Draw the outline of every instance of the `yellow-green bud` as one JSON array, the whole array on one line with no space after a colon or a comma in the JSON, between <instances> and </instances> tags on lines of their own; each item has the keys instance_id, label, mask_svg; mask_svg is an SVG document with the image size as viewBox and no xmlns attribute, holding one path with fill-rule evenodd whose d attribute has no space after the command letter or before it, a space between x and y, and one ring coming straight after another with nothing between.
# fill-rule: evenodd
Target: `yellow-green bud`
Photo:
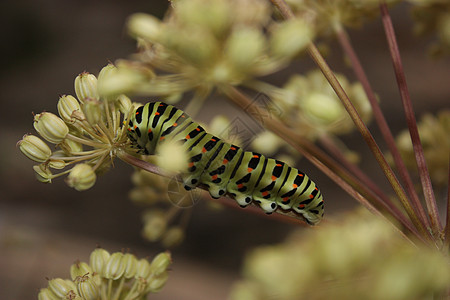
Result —
<instances>
[{"instance_id":1,"label":"yellow-green bud","mask_svg":"<svg viewBox=\"0 0 450 300\"><path fill-rule=\"evenodd\" d=\"M169 251L159 253L152 261L150 265L150 271L151 275L149 276L158 276L165 272L172 261L171 259L171 255Z\"/></svg>"},{"instance_id":2,"label":"yellow-green bud","mask_svg":"<svg viewBox=\"0 0 450 300\"><path fill-rule=\"evenodd\" d=\"M134 37L139 37L153 42L157 41L160 35L161 24L160 20L156 18L151 15L142 13L137 13L130 16L129 20L127 25L129 33Z\"/></svg>"},{"instance_id":3,"label":"yellow-green bud","mask_svg":"<svg viewBox=\"0 0 450 300\"><path fill-rule=\"evenodd\" d=\"M237 68L243 70L247 69L250 66L258 59L260 58L263 53L264 48L265 44L265 39L263 35L260 30L255 29L251 28L240 28L235 30L234 30L228 39L225 48L225 52L227 57L233 64Z\"/></svg>"},{"instance_id":4,"label":"yellow-green bud","mask_svg":"<svg viewBox=\"0 0 450 300\"><path fill-rule=\"evenodd\" d=\"M39 134L46 140L52 143L57 144L61 143L66 137L69 132L69 130L67 126L63 120L54 114L47 112L43 112L43 113L35 115L34 120L34 127Z\"/></svg>"},{"instance_id":5,"label":"yellow-green bud","mask_svg":"<svg viewBox=\"0 0 450 300\"><path fill-rule=\"evenodd\" d=\"M274 55L281 57L290 57L294 56L307 47L307 46L313 37L313 32L310 26L305 22L299 19L292 19L283 22L276 27L272 33L270 42L272 51Z\"/></svg>"},{"instance_id":6,"label":"yellow-green bud","mask_svg":"<svg viewBox=\"0 0 450 300\"><path fill-rule=\"evenodd\" d=\"M120 252L116 252L111 255L111 256L105 266L104 271L103 277L107 279L117 280L118 279L124 274L126 267L124 258L124 254Z\"/></svg>"},{"instance_id":7,"label":"yellow-green bud","mask_svg":"<svg viewBox=\"0 0 450 300\"><path fill-rule=\"evenodd\" d=\"M74 280L78 277L83 276L88 274L91 275L93 274L93 270L92 269L87 263L83 262L76 262L75 264L71 265L70 269L70 273L72 280Z\"/></svg>"},{"instance_id":8,"label":"yellow-green bud","mask_svg":"<svg viewBox=\"0 0 450 300\"><path fill-rule=\"evenodd\" d=\"M168 272L164 272L159 275L159 276L151 278L149 278L149 279L146 291L147 293L149 292L154 293L158 292L163 288L166 283L168 279Z\"/></svg>"},{"instance_id":9,"label":"yellow-green bud","mask_svg":"<svg viewBox=\"0 0 450 300\"><path fill-rule=\"evenodd\" d=\"M93 278L90 276L86 275L84 276L80 276L76 278L77 288L79 293L83 300L95 300L99 299L100 293L99 289Z\"/></svg>"},{"instance_id":10,"label":"yellow-green bud","mask_svg":"<svg viewBox=\"0 0 450 300\"><path fill-rule=\"evenodd\" d=\"M261 133L252 141L252 146L255 150L256 151L263 153L267 155L271 155L275 153L282 144L282 142L278 136L273 133L269 131L265 131Z\"/></svg>"},{"instance_id":11,"label":"yellow-green bud","mask_svg":"<svg viewBox=\"0 0 450 300\"><path fill-rule=\"evenodd\" d=\"M126 115L132 110L133 106L131 100L126 96L122 94L118 96L115 103L116 107L122 114Z\"/></svg>"},{"instance_id":12,"label":"yellow-green bud","mask_svg":"<svg viewBox=\"0 0 450 300\"><path fill-rule=\"evenodd\" d=\"M19 148L22 153L30 159L36 162L44 162L48 160L52 154L51 150L46 143L39 138L33 135L25 135L18 143Z\"/></svg>"},{"instance_id":13,"label":"yellow-green bud","mask_svg":"<svg viewBox=\"0 0 450 300\"><path fill-rule=\"evenodd\" d=\"M176 226L169 228L165 234L164 235L161 242L164 247L167 248L171 248L176 246L180 244L184 239L184 235L185 237L184 231L181 227L177 226Z\"/></svg>"},{"instance_id":14,"label":"yellow-green bud","mask_svg":"<svg viewBox=\"0 0 450 300\"><path fill-rule=\"evenodd\" d=\"M103 269L110 257L110 256L109 252L104 249L101 248L97 248L92 252L90 256L90 260L89 264L94 272L95 272L102 275L103 277Z\"/></svg>"},{"instance_id":15,"label":"yellow-green bud","mask_svg":"<svg viewBox=\"0 0 450 300\"><path fill-rule=\"evenodd\" d=\"M303 107L308 117L316 121L320 124L327 125L341 118L345 112L340 102L333 97L332 96L320 93L311 93L304 101Z\"/></svg>"},{"instance_id":16,"label":"yellow-green bud","mask_svg":"<svg viewBox=\"0 0 450 300\"><path fill-rule=\"evenodd\" d=\"M187 171L189 157L184 147L180 143L174 142L162 142L157 149L157 154L156 158L158 166L171 173L177 173Z\"/></svg>"},{"instance_id":17,"label":"yellow-green bud","mask_svg":"<svg viewBox=\"0 0 450 300\"><path fill-rule=\"evenodd\" d=\"M146 259L140 259L137 264L137 268L135 276L136 279L141 278L147 278L150 274L150 264L148 260Z\"/></svg>"},{"instance_id":18,"label":"yellow-green bud","mask_svg":"<svg viewBox=\"0 0 450 300\"><path fill-rule=\"evenodd\" d=\"M67 165L67 164L64 160L56 159L51 159L48 161L48 165L50 168L57 169L62 169L66 167Z\"/></svg>"},{"instance_id":19,"label":"yellow-green bud","mask_svg":"<svg viewBox=\"0 0 450 300\"><path fill-rule=\"evenodd\" d=\"M47 165L43 164L39 164L41 165L37 165L33 166L33 170L35 171L35 175L37 179L37 180L43 183L51 183L53 176Z\"/></svg>"},{"instance_id":20,"label":"yellow-green bud","mask_svg":"<svg viewBox=\"0 0 450 300\"><path fill-rule=\"evenodd\" d=\"M67 139L62 143L60 145L65 154L72 155L75 151L75 153L84 151L83 150L83 146L81 143L68 139Z\"/></svg>"},{"instance_id":21,"label":"yellow-green bud","mask_svg":"<svg viewBox=\"0 0 450 300\"><path fill-rule=\"evenodd\" d=\"M55 278L55 279L50 280L48 284L49 288L57 297L62 298L66 296L70 291L76 291L76 287L74 283L72 281L59 278Z\"/></svg>"},{"instance_id":22,"label":"yellow-green bud","mask_svg":"<svg viewBox=\"0 0 450 300\"><path fill-rule=\"evenodd\" d=\"M124 263L126 267L125 268L124 277L127 279L133 278L135 275L137 270L138 264L138 262L137 257L129 253L128 253L124 255Z\"/></svg>"},{"instance_id":23,"label":"yellow-green bud","mask_svg":"<svg viewBox=\"0 0 450 300\"><path fill-rule=\"evenodd\" d=\"M144 217L145 224L143 230L143 236L150 241L156 241L160 239L163 234L166 230L167 226L167 220L164 214L160 212L155 212L150 213L145 216Z\"/></svg>"},{"instance_id":24,"label":"yellow-green bud","mask_svg":"<svg viewBox=\"0 0 450 300\"><path fill-rule=\"evenodd\" d=\"M98 100L99 98L97 88L97 78L93 75L86 72L83 72L76 77L74 85L75 87L75 91L78 99L82 104L87 98Z\"/></svg>"},{"instance_id":25,"label":"yellow-green bud","mask_svg":"<svg viewBox=\"0 0 450 300\"><path fill-rule=\"evenodd\" d=\"M90 188L95 184L96 180L96 175L92 167L88 164L82 163L83 164L78 164L72 168L66 180L67 184L71 187L75 188L76 190L81 191L86 190Z\"/></svg>"},{"instance_id":26,"label":"yellow-green bud","mask_svg":"<svg viewBox=\"0 0 450 300\"><path fill-rule=\"evenodd\" d=\"M61 117L64 121L68 123L74 123L73 112L77 111L81 112L81 108L79 103L77 99L74 97L70 95L64 95L60 97L60 98L57 105L58 112Z\"/></svg>"},{"instance_id":27,"label":"yellow-green bud","mask_svg":"<svg viewBox=\"0 0 450 300\"><path fill-rule=\"evenodd\" d=\"M60 298L55 295L51 290L47 288L42 288L44 289L41 289L38 295L38 300L60 300Z\"/></svg>"},{"instance_id":28,"label":"yellow-green bud","mask_svg":"<svg viewBox=\"0 0 450 300\"><path fill-rule=\"evenodd\" d=\"M99 124L102 117L102 110L100 101L96 99L90 98L86 98L84 102L83 108L83 112L88 122L93 125L98 124Z\"/></svg>"}]
</instances>

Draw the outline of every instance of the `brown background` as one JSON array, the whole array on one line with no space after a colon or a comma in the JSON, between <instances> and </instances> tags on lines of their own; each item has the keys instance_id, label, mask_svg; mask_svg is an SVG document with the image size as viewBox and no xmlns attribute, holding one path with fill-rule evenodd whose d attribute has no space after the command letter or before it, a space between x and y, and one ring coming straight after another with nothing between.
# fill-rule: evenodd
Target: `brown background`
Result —
<instances>
[{"instance_id":1,"label":"brown background","mask_svg":"<svg viewBox=\"0 0 450 300\"><path fill-rule=\"evenodd\" d=\"M133 169L118 160L113 170L100 178L93 189L80 193L68 188L61 179L50 185L43 185L35 180L31 162L22 156L15 145L24 133L33 133L32 112L55 111L58 94L74 94L73 81L76 75L85 70L95 74L108 62L128 55L134 51L134 41L125 35L124 24L129 13L141 11L161 16L168 4L164 1L50 1L2 1L0 17L1 46L0 119L0 298L5 299L36 299L38 289L47 285L46 278L69 277L69 267L76 259L87 260L90 253L98 244L111 251L129 248L140 257L152 255L162 250L158 245L143 241L140 235L140 209L131 204L126 196L131 186L129 177ZM295 226L279 222L269 217L260 217L238 209L228 209L218 212L211 211L202 203L195 208L185 244L173 251L174 263L168 284L161 293L151 299L225 299L232 282L238 278L245 253L257 246L281 241ZM429 41L412 37L408 7L401 6L394 9L393 14L416 112L433 111L449 106L450 78L450 60L430 61L424 54ZM396 133L404 126L404 120L380 22L376 21L365 26L364 32L351 32L356 48L376 92L380 95L381 105ZM305 160L298 165L319 182L326 199L327 217L354 205L354 201ZM343 138L351 147L363 153L362 167L384 187L385 181L359 136L355 134ZM237 109L216 95L204 108L209 120L211 115L225 111L232 115L237 114ZM341 54L335 42L330 60L333 69L351 76L350 69L341 62ZM294 69L302 73L313 65L309 62L295 63L293 69L267 78L276 83L282 83Z\"/></svg>"}]
</instances>

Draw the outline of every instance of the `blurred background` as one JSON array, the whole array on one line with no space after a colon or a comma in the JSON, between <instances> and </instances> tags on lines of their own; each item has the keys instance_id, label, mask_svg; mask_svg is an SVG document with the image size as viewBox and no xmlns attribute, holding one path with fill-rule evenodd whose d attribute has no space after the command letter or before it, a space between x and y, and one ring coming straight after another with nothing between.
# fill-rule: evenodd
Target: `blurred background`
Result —
<instances>
[{"instance_id":1,"label":"blurred background","mask_svg":"<svg viewBox=\"0 0 450 300\"><path fill-rule=\"evenodd\" d=\"M21 154L15 144L26 133L34 133L32 114L44 111L57 112L56 103L60 94L74 94L73 81L80 72L85 71L95 74L110 61L126 57L135 51L135 42L125 34L124 24L128 16L135 12L147 12L161 18L169 4L164 0L94 1L10 0L0 3L0 32L2 41L0 79L0 134L2 141L0 153L0 270L0 298L5 299L36 299L39 288L47 286L47 278L61 277L68 278L70 265L77 260L87 261L91 251L99 245L111 252L128 249L139 257L152 256L163 249L158 244L144 241L140 234L142 225L140 209L130 202L127 195L132 185L130 179L133 169L120 161L116 161L115 168L100 178L94 188L84 192L77 192L66 185L61 178L50 185L41 184L35 179L31 162ZM203 202L194 208L184 243L172 251L174 262L168 283L160 294L152 295L151 299L225 299L234 280L238 279L241 265L246 253L256 246L280 242L295 228L311 229L278 221L270 217L255 215L241 209L226 208L220 211L211 211ZM400 5L393 9L392 13L409 85L418 118L424 112L435 112L442 107L449 107L450 83L450 59L431 60L424 55L430 40L414 37L411 31L412 23L407 5ZM365 25L362 31L351 32L352 39L374 89L380 97L382 109L396 134L404 127L404 119L381 23L377 20ZM298 166L318 182L326 199L326 218L356 205L343 191L303 159ZM344 137L345 143L362 154L361 167L385 187L385 180L357 133ZM203 107L204 121L209 121L214 114L225 112L233 116L239 113L238 109L217 95ZM314 66L305 59L288 69L266 79L276 84L282 84L292 72L304 72ZM328 59L333 69L354 78L349 68L343 62L339 46L331 41L332 54Z\"/></svg>"}]
</instances>

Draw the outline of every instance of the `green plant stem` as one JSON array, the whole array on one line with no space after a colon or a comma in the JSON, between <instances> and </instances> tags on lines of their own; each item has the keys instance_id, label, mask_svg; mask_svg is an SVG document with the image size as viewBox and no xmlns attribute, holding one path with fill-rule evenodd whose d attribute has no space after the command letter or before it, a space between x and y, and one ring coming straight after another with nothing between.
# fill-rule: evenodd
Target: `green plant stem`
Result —
<instances>
[{"instance_id":1,"label":"green plant stem","mask_svg":"<svg viewBox=\"0 0 450 300\"><path fill-rule=\"evenodd\" d=\"M308 46L308 50L309 54L312 59L320 69L345 107L349 115L352 119L363 138L369 147L399 199L412 222L421 233L423 237L430 238L430 233L415 213L404 190L386 160L384 156L367 127L361 118L345 92L327 63L320 53L315 45L311 42ZM293 18L295 17L292 11L286 3L282 0L271 0L272 3L277 6L283 16L287 19Z\"/></svg>"},{"instance_id":2,"label":"green plant stem","mask_svg":"<svg viewBox=\"0 0 450 300\"><path fill-rule=\"evenodd\" d=\"M388 10L387 4L383 1L380 5L382 20L386 36L388 42L394 69L405 114L413 145L413 148L419 172L419 175L423 190L425 200L430 218L432 228L435 235L438 237L442 230L442 225L440 221L437 207L429 173L424 156L416 121L409 92L398 46L392 22Z\"/></svg>"},{"instance_id":3,"label":"green plant stem","mask_svg":"<svg viewBox=\"0 0 450 300\"><path fill-rule=\"evenodd\" d=\"M352 45L347 33L343 27L339 24L334 29L339 42L346 55L350 60L356 76L360 82L367 96L372 108L375 120L392 155L401 180L405 186L414 208L415 212L423 223L429 228L430 224L419 198L414 188L412 180L402 159L399 151L396 145L395 140L373 91L369 81L357 55Z\"/></svg>"},{"instance_id":4,"label":"green plant stem","mask_svg":"<svg viewBox=\"0 0 450 300\"><path fill-rule=\"evenodd\" d=\"M313 144L298 135L279 121L272 119L267 111L261 112L262 109L252 104L249 98L232 86L226 85L219 88L223 92L236 104L262 125L278 135L291 145L311 162L320 170L335 182L349 194L370 210L373 211L373 205L360 195L362 194L369 198L374 200L378 207L382 207L395 218L411 232L423 241L423 239L411 223L398 209L391 201L385 202L381 199L347 171L336 163L327 155Z\"/></svg>"}]
</instances>

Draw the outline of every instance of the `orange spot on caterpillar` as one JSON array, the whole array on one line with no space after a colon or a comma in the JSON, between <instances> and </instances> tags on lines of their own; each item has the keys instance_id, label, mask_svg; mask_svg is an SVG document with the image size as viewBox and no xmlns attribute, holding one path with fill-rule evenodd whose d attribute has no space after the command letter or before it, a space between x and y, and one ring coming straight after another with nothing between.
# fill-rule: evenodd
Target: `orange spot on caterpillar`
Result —
<instances>
[{"instance_id":1,"label":"orange spot on caterpillar","mask_svg":"<svg viewBox=\"0 0 450 300\"><path fill-rule=\"evenodd\" d=\"M230 149L234 151L235 150L237 149L234 147L230 147Z\"/></svg>"},{"instance_id":2,"label":"orange spot on caterpillar","mask_svg":"<svg viewBox=\"0 0 450 300\"><path fill-rule=\"evenodd\" d=\"M160 136L160 141L164 140L165 138L163 135L161 138Z\"/></svg>"},{"instance_id":3,"label":"orange spot on caterpillar","mask_svg":"<svg viewBox=\"0 0 450 300\"><path fill-rule=\"evenodd\" d=\"M128 128L128 131L131 132L133 130L130 128Z\"/></svg>"},{"instance_id":4,"label":"orange spot on caterpillar","mask_svg":"<svg viewBox=\"0 0 450 300\"><path fill-rule=\"evenodd\" d=\"M151 133L152 131L152 129L150 127L148 130L148 133Z\"/></svg>"},{"instance_id":5,"label":"orange spot on caterpillar","mask_svg":"<svg viewBox=\"0 0 450 300\"><path fill-rule=\"evenodd\" d=\"M134 129L138 128L137 127L137 125L134 125Z\"/></svg>"},{"instance_id":6,"label":"orange spot on caterpillar","mask_svg":"<svg viewBox=\"0 0 450 300\"><path fill-rule=\"evenodd\" d=\"M253 168L249 168L247 169L248 173L249 173L253 171Z\"/></svg>"},{"instance_id":7,"label":"orange spot on caterpillar","mask_svg":"<svg viewBox=\"0 0 450 300\"><path fill-rule=\"evenodd\" d=\"M271 181L276 181L277 177L273 175L272 175L271 179L273 180Z\"/></svg>"},{"instance_id":8,"label":"orange spot on caterpillar","mask_svg":"<svg viewBox=\"0 0 450 300\"><path fill-rule=\"evenodd\" d=\"M176 123L174 123L173 126L175 127L179 124Z\"/></svg>"},{"instance_id":9,"label":"orange spot on caterpillar","mask_svg":"<svg viewBox=\"0 0 450 300\"><path fill-rule=\"evenodd\" d=\"M298 176L303 177L304 175L305 174L300 174L299 172Z\"/></svg>"},{"instance_id":10,"label":"orange spot on caterpillar","mask_svg":"<svg viewBox=\"0 0 450 300\"><path fill-rule=\"evenodd\" d=\"M245 186L243 185L245 184L238 184L237 186L239 189Z\"/></svg>"},{"instance_id":11,"label":"orange spot on caterpillar","mask_svg":"<svg viewBox=\"0 0 450 300\"><path fill-rule=\"evenodd\" d=\"M190 139L191 138L189 134L184 138L186 139Z\"/></svg>"},{"instance_id":12,"label":"orange spot on caterpillar","mask_svg":"<svg viewBox=\"0 0 450 300\"><path fill-rule=\"evenodd\" d=\"M304 208L306 206L303 204L299 204L298 207L300 209Z\"/></svg>"},{"instance_id":13,"label":"orange spot on caterpillar","mask_svg":"<svg viewBox=\"0 0 450 300\"><path fill-rule=\"evenodd\" d=\"M259 158L261 156L257 155L253 155L253 158Z\"/></svg>"},{"instance_id":14,"label":"orange spot on caterpillar","mask_svg":"<svg viewBox=\"0 0 450 300\"><path fill-rule=\"evenodd\" d=\"M212 181L213 180L216 180L218 177L217 173L216 175L211 176Z\"/></svg>"},{"instance_id":15,"label":"orange spot on caterpillar","mask_svg":"<svg viewBox=\"0 0 450 300\"><path fill-rule=\"evenodd\" d=\"M194 166L194 162L190 162L188 165L189 167L193 167Z\"/></svg>"},{"instance_id":16,"label":"orange spot on caterpillar","mask_svg":"<svg viewBox=\"0 0 450 300\"><path fill-rule=\"evenodd\" d=\"M297 188L298 186L298 185L294 183L293 186L293 188Z\"/></svg>"},{"instance_id":17,"label":"orange spot on caterpillar","mask_svg":"<svg viewBox=\"0 0 450 300\"><path fill-rule=\"evenodd\" d=\"M216 140L217 139L211 138L211 141L215 142Z\"/></svg>"},{"instance_id":18,"label":"orange spot on caterpillar","mask_svg":"<svg viewBox=\"0 0 450 300\"><path fill-rule=\"evenodd\" d=\"M312 195L309 195L309 198L312 199L314 198L314 195L310 194Z\"/></svg>"},{"instance_id":19,"label":"orange spot on caterpillar","mask_svg":"<svg viewBox=\"0 0 450 300\"><path fill-rule=\"evenodd\" d=\"M283 165L281 164L276 164L277 167L281 167Z\"/></svg>"},{"instance_id":20,"label":"orange spot on caterpillar","mask_svg":"<svg viewBox=\"0 0 450 300\"><path fill-rule=\"evenodd\" d=\"M317 186L316 188L315 186L315 190L318 190Z\"/></svg>"},{"instance_id":21,"label":"orange spot on caterpillar","mask_svg":"<svg viewBox=\"0 0 450 300\"><path fill-rule=\"evenodd\" d=\"M200 131L200 127L198 127L197 126L196 131Z\"/></svg>"},{"instance_id":22,"label":"orange spot on caterpillar","mask_svg":"<svg viewBox=\"0 0 450 300\"><path fill-rule=\"evenodd\" d=\"M155 115L160 115L160 113L159 112L155 112Z\"/></svg>"},{"instance_id":23,"label":"orange spot on caterpillar","mask_svg":"<svg viewBox=\"0 0 450 300\"><path fill-rule=\"evenodd\" d=\"M140 112L136 111L135 115L139 115L139 113Z\"/></svg>"},{"instance_id":24,"label":"orange spot on caterpillar","mask_svg":"<svg viewBox=\"0 0 450 300\"><path fill-rule=\"evenodd\" d=\"M263 193L262 191L262 196L264 196L264 197L268 195L270 193L268 191L264 191Z\"/></svg>"},{"instance_id":25,"label":"orange spot on caterpillar","mask_svg":"<svg viewBox=\"0 0 450 300\"><path fill-rule=\"evenodd\" d=\"M223 161L223 164L227 164L228 162L227 158L226 160L225 158Z\"/></svg>"},{"instance_id":26,"label":"orange spot on caterpillar","mask_svg":"<svg viewBox=\"0 0 450 300\"><path fill-rule=\"evenodd\" d=\"M289 197L284 197L283 199L282 197L282 202L285 203L287 203L289 201Z\"/></svg>"},{"instance_id":27,"label":"orange spot on caterpillar","mask_svg":"<svg viewBox=\"0 0 450 300\"><path fill-rule=\"evenodd\" d=\"M207 150L204 146L202 149L203 154L204 153L208 152L207 151Z\"/></svg>"}]
</instances>

